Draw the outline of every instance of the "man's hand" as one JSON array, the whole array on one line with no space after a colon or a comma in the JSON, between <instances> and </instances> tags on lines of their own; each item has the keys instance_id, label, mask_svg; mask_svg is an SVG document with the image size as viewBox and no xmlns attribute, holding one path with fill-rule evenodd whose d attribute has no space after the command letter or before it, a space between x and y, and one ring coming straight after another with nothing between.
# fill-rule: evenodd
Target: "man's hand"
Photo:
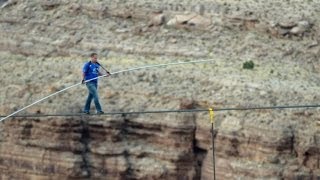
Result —
<instances>
[{"instance_id":1,"label":"man's hand","mask_svg":"<svg viewBox=\"0 0 320 180\"><path fill-rule=\"evenodd\" d=\"M106 77L110 76L111 74L111 73L107 71L106 73Z\"/></svg>"},{"instance_id":2,"label":"man's hand","mask_svg":"<svg viewBox=\"0 0 320 180\"><path fill-rule=\"evenodd\" d=\"M85 84L85 80L83 79L82 78L81 84Z\"/></svg>"}]
</instances>

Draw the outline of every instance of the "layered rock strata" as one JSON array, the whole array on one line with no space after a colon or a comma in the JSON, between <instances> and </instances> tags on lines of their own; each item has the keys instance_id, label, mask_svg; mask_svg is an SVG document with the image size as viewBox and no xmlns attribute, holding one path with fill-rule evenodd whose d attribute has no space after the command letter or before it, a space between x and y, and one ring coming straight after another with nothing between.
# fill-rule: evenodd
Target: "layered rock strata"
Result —
<instances>
[{"instance_id":1,"label":"layered rock strata","mask_svg":"<svg viewBox=\"0 0 320 180\"><path fill-rule=\"evenodd\" d=\"M211 135L209 124L204 127L197 127L197 122L205 120L197 118L195 114L154 114L150 115L121 115L96 117L90 116L63 118L47 118L15 119L7 121L1 125L0 164L1 179L76 179L81 178L106 179L212 179L213 173ZM316 121L311 120L298 113L289 115L290 120L266 119L259 123L249 120L244 116L235 118L232 114L225 118L217 117L215 136L215 150L216 178L222 179L320 179L319 163L320 159L319 133L320 129L316 127ZM267 112L261 114L275 117L277 115ZM252 116L258 116L258 113L248 113Z\"/></svg>"}]
</instances>

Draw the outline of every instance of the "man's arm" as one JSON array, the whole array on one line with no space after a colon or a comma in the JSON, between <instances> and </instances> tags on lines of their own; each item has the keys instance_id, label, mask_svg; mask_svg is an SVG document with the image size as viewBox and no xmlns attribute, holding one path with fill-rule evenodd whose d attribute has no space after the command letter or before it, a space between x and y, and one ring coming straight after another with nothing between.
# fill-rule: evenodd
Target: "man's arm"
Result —
<instances>
[{"instance_id":1,"label":"man's arm","mask_svg":"<svg viewBox=\"0 0 320 180\"><path fill-rule=\"evenodd\" d=\"M105 74L104 74L100 72L99 71L99 76L103 76L104 75L109 76L110 74L107 70Z\"/></svg>"},{"instance_id":2,"label":"man's arm","mask_svg":"<svg viewBox=\"0 0 320 180\"><path fill-rule=\"evenodd\" d=\"M105 74L104 74L99 71L99 76L106 75L106 77L110 76L111 75L110 72L98 63L98 64L105 72Z\"/></svg>"},{"instance_id":3,"label":"man's arm","mask_svg":"<svg viewBox=\"0 0 320 180\"><path fill-rule=\"evenodd\" d=\"M84 84L85 82L85 73L83 71L82 75L82 79L81 83Z\"/></svg>"},{"instance_id":4,"label":"man's arm","mask_svg":"<svg viewBox=\"0 0 320 180\"><path fill-rule=\"evenodd\" d=\"M82 72L82 79L81 83L84 84L85 82L85 73L87 69L87 65L86 63L83 67Z\"/></svg>"}]
</instances>

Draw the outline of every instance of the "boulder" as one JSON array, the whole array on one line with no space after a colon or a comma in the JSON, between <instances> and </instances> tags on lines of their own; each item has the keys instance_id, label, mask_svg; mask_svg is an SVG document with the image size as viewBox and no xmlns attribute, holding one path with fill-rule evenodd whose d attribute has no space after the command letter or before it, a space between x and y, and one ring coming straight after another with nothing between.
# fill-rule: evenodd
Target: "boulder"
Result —
<instances>
[{"instance_id":1,"label":"boulder","mask_svg":"<svg viewBox=\"0 0 320 180\"><path fill-rule=\"evenodd\" d=\"M211 19L206 17L195 14L190 14L188 15L177 15L173 18L168 21L167 25L173 27L192 27L202 29L209 27L211 24Z\"/></svg>"},{"instance_id":2,"label":"boulder","mask_svg":"<svg viewBox=\"0 0 320 180\"><path fill-rule=\"evenodd\" d=\"M162 13L152 13L150 17L150 26L158 26L164 24L165 20L165 15Z\"/></svg>"},{"instance_id":3,"label":"boulder","mask_svg":"<svg viewBox=\"0 0 320 180\"><path fill-rule=\"evenodd\" d=\"M311 26L309 22L307 21L301 21L297 23L297 26L293 27L290 31L291 34L296 35L300 35L309 30Z\"/></svg>"}]
</instances>

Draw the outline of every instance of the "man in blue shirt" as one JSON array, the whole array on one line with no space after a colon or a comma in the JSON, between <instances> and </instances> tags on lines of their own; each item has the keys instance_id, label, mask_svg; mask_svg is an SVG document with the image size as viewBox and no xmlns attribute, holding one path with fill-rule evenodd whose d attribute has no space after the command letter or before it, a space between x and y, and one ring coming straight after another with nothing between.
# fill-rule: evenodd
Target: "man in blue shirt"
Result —
<instances>
[{"instance_id":1,"label":"man in blue shirt","mask_svg":"<svg viewBox=\"0 0 320 180\"><path fill-rule=\"evenodd\" d=\"M86 86L88 90L89 93L84 107L84 113L86 114L90 114L90 109L91 101L94 100L95 105L97 112L97 114L104 114L104 112L103 112L100 104L97 89L98 81L97 77L102 75L99 70L99 69L101 66L97 61L97 53L93 53L90 55L91 59L89 62L85 63L82 70L83 78L82 83L83 83L88 80L90 81L86 82ZM110 73L102 67L106 72L108 75L109 77Z\"/></svg>"}]
</instances>

